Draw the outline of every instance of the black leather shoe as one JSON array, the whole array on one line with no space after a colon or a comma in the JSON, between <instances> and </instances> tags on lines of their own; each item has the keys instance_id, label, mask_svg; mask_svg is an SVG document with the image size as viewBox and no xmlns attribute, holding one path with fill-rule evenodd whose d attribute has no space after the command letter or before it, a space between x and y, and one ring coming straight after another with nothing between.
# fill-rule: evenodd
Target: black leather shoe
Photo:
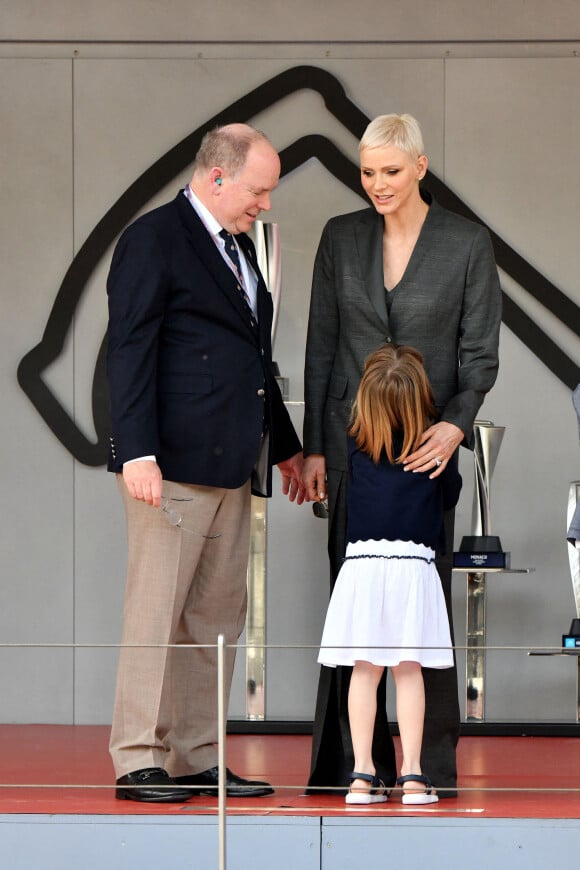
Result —
<instances>
[{"instance_id":1,"label":"black leather shoe","mask_svg":"<svg viewBox=\"0 0 580 870\"><path fill-rule=\"evenodd\" d=\"M267 782L247 780L234 774L230 769L226 769L226 796L231 797L260 797L273 794L274 790ZM173 781L180 786L186 786L191 788L191 794L212 795L217 797L218 781L218 767L214 767L193 775L175 777Z\"/></svg>"},{"instance_id":2,"label":"black leather shoe","mask_svg":"<svg viewBox=\"0 0 580 870\"><path fill-rule=\"evenodd\" d=\"M184 802L192 797L192 790L177 786L174 780L161 768L151 768L139 769L117 779L116 798L147 802Z\"/></svg>"}]
</instances>

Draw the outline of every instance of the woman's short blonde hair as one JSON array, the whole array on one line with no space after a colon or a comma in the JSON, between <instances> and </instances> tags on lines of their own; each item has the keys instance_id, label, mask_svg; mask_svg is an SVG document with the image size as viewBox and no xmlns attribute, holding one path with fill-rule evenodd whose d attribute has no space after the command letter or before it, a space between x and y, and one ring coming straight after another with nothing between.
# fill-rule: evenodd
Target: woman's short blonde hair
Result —
<instances>
[{"instance_id":1,"label":"woman's short blonde hair","mask_svg":"<svg viewBox=\"0 0 580 870\"><path fill-rule=\"evenodd\" d=\"M383 147L391 145L405 152L414 160L424 154L424 144L421 129L417 120L411 114L385 114L377 117L369 123L359 143L359 155L363 149Z\"/></svg>"},{"instance_id":2,"label":"woman's short blonde hair","mask_svg":"<svg viewBox=\"0 0 580 870\"><path fill-rule=\"evenodd\" d=\"M384 450L391 463L402 461L419 446L423 432L435 421L437 414L432 389L424 368L421 353L412 347L388 344L380 347L368 357L352 411L349 433L355 440L358 448L369 454L376 464ZM403 440L400 456L394 457L393 436L394 432L401 432Z\"/></svg>"}]
</instances>

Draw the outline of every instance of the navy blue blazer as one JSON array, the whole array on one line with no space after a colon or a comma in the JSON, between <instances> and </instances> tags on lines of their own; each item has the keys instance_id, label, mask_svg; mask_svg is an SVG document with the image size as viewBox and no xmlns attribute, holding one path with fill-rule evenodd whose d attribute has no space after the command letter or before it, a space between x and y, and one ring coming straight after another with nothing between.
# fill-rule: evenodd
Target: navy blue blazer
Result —
<instances>
[{"instance_id":1,"label":"navy blue blazer","mask_svg":"<svg viewBox=\"0 0 580 870\"><path fill-rule=\"evenodd\" d=\"M107 369L110 393L112 429L108 470L119 472L126 460L154 454L166 480L236 489L251 477L265 430L269 432L269 464L267 494L271 494L271 466L298 453L302 447L285 407L272 370L271 330L273 302L258 268L253 243L244 233L236 238L257 274L258 327L253 327L231 271L199 217L181 190L175 200L140 217L124 231L115 248L107 284L109 307Z\"/></svg>"}]
</instances>

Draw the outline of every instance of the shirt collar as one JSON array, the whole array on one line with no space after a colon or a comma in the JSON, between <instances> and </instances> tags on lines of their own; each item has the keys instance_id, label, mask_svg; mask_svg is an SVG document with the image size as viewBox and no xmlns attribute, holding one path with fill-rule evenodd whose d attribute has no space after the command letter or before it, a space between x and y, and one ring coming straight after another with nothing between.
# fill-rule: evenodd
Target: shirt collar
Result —
<instances>
[{"instance_id":1,"label":"shirt collar","mask_svg":"<svg viewBox=\"0 0 580 870\"><path fill-rule=\"evenodd\" d=\"M188 184L184 190L184 194L204 224L209 233L214 237L218 237L222 227L219 222L193 191Z\"/></svg>"}]
</instances>

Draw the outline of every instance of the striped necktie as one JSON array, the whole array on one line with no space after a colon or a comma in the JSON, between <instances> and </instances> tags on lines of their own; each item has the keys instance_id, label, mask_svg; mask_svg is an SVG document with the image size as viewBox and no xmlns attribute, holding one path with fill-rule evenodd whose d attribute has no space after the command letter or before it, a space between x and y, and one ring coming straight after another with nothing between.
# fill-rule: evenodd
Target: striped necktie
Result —
<instances>
[{"instance_id":1,"label":"striped necktie","mask_svg":"<svg viewBox=\"0 0 580 870\"><path fill-rule=\"evenodd\" d=\"M250 314L250 324L255 328L257 324L251 305L250 300L242 285L242 272L240 259L237 247L232 234L223 228L219 234L225 243L225 250L227 255L234 266L237 278L237 289L247 308Z\"/></svg>"}]
</instances>

